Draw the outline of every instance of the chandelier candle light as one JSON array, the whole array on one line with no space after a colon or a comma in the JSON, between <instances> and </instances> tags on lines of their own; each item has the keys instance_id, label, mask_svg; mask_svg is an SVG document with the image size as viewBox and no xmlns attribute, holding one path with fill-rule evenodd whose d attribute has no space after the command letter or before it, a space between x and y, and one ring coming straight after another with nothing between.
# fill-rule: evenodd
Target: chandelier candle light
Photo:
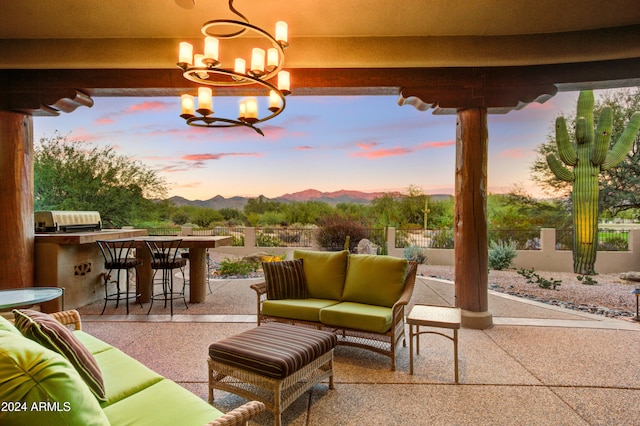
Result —
<instances>
[{"instance_id":1,"label":"chandelier candle light","mask_svg":"<svg viewBox=\"0 0 640 426\"><path fill-rule=\"evenodd\" d=\"M284 48L288 47L288 26L283 20L276 23L275 37L262 29L250 24L247 19L233 7L233 0L229 0L229 9L243 20L218 19L206 22L202 26L201 31L204 36L204 53L193 53L193 45L182 41L179 46L179 59L177 64L183 71L183 75L186 79L205 86L198 88L197 105L193 95L185 94L181 96L182 116L188 125L213 128L245 126L251 128L264 137L264 133L254 125L269 120L280 114L286 106L285 96L290 94L290 74L282 70L284 63ZM213 91L211 87L231 87L243 85L258 85L265 91L269 101L269 114L260 116L258 110L258 101L256 97L247 97L240 100L238 119L218 117L214 115L213 104ZM240 37L248 33L257 34L259 38L268 48L254 47L251 51L250 61L240 57L236 58L232 67L223 68L220 58L220 41ZM223 27L234 29L230 32L222 33L215 32ZM277 75L277 86L269 81Z\"/></svg>"}]
</instances>

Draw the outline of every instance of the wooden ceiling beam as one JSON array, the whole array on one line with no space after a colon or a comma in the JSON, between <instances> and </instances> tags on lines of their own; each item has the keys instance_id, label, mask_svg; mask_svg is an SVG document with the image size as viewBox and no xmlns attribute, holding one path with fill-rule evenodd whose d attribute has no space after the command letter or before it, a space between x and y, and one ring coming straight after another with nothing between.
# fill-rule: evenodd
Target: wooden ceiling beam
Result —
<instances>
[{"instance_id":1,"label":"wooden ceiling beam","mask_svg":"<svg viewBox=\"0 0 640 426\"><path fill-rule=\"evenodd\" d=\"M358 68L290 69L294 95L359 95L403 94L404 98L419 97L426 104L430 104L446 112L457 108L480 107L492 108L497 112L504 112L534 101L543 101L559 91L606 88L640 85L640 58L610 61L513 67L428 68L382 68L370 69ZM87 101L78 97L79 92L88 97L102 97L135 96L139 97L178 96L183 93L195 93L197 85L183 78L180 69L41 69L37 70L0 70L0 110L36 111L41 105L55 108L56 103L72 111L72 106L86 105ZM215 89L218 96L256 94L257 86L242 86L237 88Z\"/></svg>"}]
</instances>

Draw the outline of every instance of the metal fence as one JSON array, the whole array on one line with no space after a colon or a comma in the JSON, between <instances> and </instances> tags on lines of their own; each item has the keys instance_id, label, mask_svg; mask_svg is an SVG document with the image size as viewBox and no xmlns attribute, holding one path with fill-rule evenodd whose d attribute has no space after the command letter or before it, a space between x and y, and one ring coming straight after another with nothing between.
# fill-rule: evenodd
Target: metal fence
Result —
<instances>
[{"instance_id":1,"label":"metal fence","mask_svg":"<svg viewBox=\"0 0 640 426\"><path fill-rule=\"evenodd\" d=\"M256 234L256 247L313 247L313 238L314 228L298 228L276 227L263 227L259 228L255 228Z\"/></svg>"},{"instance_id":2,"label":"metal fence","mask_svg":"<svg viewBox=\"0 0 640 426\"><path fill-rule=\"evenodd\" d=\"M430 229L426 230L418 229L396 229L395 248L402 248L410 246L415 246L425 248L453 249L454 245L454 231L451 229Z\"/></svg>"},{"instance_id":3,"label":"metal fence","mask_svg":"<svg viewBox=\"0 0 640 426\"><path fill-rule=\"evenodd\" d=\"M314 246L314 238L317 228L309 227L304 228L276 227L257 227L255 231L257 247L292 247L309 248ZM396 237L393 243L395 248L414 246L425 248L444 249L454 249L454 231L450 229L396 229L395 233ZM488 241L515 241L517 250L540 250L540 230L505 230L489 229L488 234ZM598 251L629 251L629 230L613 229L600 229L598 233ZM190 228L189 235L195 235L232 236L232 246L245 246L245 236L243 227L215 227L213 228ZM557 229L556 234L556 250L572 250L573 244L573 229ZM385 245L386 236L384 228L372 228L359 231L359 239L366 238L376 245L381 246ZM152 236L181 236L181 228L168 227L166 228L147 228L148 234ZM339 247L326 247L330 250L341 250L344 246L343 241ZM350 245L355 246L359 241L355 241L352 236Z\"/></svg>"},{"instance_id":4,"label":"metal fence","mask_svg":"<svg viewBox=\"0 0 640 426\"><path fill-rule=\"evenodd\" d=\"M415 246L426 248L452 249L454 245L454 232L450 229L429 230L413 229L396 229L395 248L401 248ZM488 231L488 241L515 241L517 250L540 250L540 229L530 230L501 230L493 229ZM601 229L598 233L598 251L628 251L629 230L607 229ZM556 234L556 250L572 250L573 244L573 229L557 229Z\"/></svg>"},{"instance_id":5,"label":"metal fence","mask_svg":"<svg viewBox=\"0 0 640 426\"><path fill-rule=\"evenodd\" d=\"M629 230L619 229L598 229L598 251L629 251ZM573 230L571 229L556 230L556 250L572 250L573 246Z\"/></svg>"}]
</instances>

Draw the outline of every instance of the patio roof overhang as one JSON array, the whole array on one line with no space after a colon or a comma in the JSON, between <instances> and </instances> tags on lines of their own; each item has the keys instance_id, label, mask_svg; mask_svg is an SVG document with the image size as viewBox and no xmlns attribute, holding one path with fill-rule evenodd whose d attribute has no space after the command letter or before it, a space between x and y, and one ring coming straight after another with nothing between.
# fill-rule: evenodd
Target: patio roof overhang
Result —
<instances>
[{"instance_id":1,"label":"patio roof overhang","mask_svg":"<svg viewBox=\"0 0 640 426\"><path fill-rule=\"evenodd\" d=\"M239 0L235 5L256 25L268 29L278 20L287 21L291 38L284 68L291 71L293 95L401 94L401 101L422 110L459 114L456 150L456 243L456 300L476 329L492 325L487 303L486 202L487 113L503 113L526 106L529 102L543 102L558 91L607 88L640 85L640 11L635 0L537 0L486 1L414 0L401 1L373 0L303 2L296 0ZM33 285L33 199L32 166L28 160L34 137L29 115L54 115L90 105L100 96L173 96L194 89L175 67L179 40L198 42L201 23L211 19L229 17L226 1L183 0L147 2L84 0L32 0L28 2L0 2L0 169L3 173L0 182L0 232L5 239L0 248L0 289ZM228 55L243 46L239 42Z\"/></svg>"}]
</instances>

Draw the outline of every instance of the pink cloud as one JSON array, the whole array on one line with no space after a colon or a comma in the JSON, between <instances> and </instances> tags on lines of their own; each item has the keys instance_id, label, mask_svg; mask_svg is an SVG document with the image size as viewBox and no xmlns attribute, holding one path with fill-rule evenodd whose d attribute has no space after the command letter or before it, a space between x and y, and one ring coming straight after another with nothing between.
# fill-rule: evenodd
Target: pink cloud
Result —
<instances>
[{"instance_id":1,"label":"pink cloud","mask_svg":"<svg viewBox=\"0 0 640 426\"><path fill-rule=\"evenodd\" d=\"M182 156L181 159L187 161L193 161L197 163L202 163L205 161L214 160L218 160L224 157L261 157L265 154L255 153L222 153L212 154L204 153L202 154L190 154Z\"/></svg>"},{"instance_id":2,"label":"pink cloud","mask_svg":"<svg viewBox=\"0 0 640 426\"><path fill-rule=\"evenodd\" d=\"M356 145L357 146L365 150L368 150L378 145L380 145L376 142L366 142L368 143L362 142L357 142Z\"/></svg>"},{"instance_id":3,"label":"pink cloud","mask_svg":"<svg viewBox=\"0 0 640 426\"><path fill-rule=\"evenodd\" d=\"M444 141L426 142L419 145L417 149L420 149L441 148L455 145L455 140L451 140L449 141Z\"/></svg>"},{"instance_id":4,"label":"pink cloud","mask_svg":"<svg viewBox=\"0 0 640 426\"><path fill-rule=\"evenodd\" d=\"M141 103L132 105L123 112L128 113L134 113L150 111L160 111L168 109L169 107L173 108L175 106L167 102L155 101L146 101Z\"/></svg>"},{"instance_id":5,"label":"pink cloud","mask_svg":"<svg viewBox=\"0 0 640 426\"><path fill-rule=\"evenodd\" d=\"M93 122L96 124L103 125L107 125L115 123L115 120L108 116L103 116L98 118Z\"/></svg>"},{"instance_id":6,"label":"pink cloud","mask_svg":"<svg viewBox=\"0 0 640 426\"><path fill-rule=\"evenodd\" d=\"M77 128L72 132L70 136L74 140L85 142L94 142L102 139L101 137L94 133L89 133L83 128Z\"/></svg>"},{"instance_id":7,"label":"pink cloud","mask_svg":"<svg viewBox=\"0 0 640 426\"><path fill-rule=\"evenodd\" d=\"M362 152L352 154L351 157L360 157L364 158L373 159L395 156L405 155L411 153L412 151L411 149L400 147L389 149L384 149Z\"/></svg>"},{"instance_id":8,"label":"pink cloud","mask_svg":"<svg viewBox=\"0 0 640 426\"><path fill-rule=\"evenodd\" d=\"M311 150L314 148L310 146L299 146L294 149L302 151L305 150Z\"/></svg>"}]
</instances>

